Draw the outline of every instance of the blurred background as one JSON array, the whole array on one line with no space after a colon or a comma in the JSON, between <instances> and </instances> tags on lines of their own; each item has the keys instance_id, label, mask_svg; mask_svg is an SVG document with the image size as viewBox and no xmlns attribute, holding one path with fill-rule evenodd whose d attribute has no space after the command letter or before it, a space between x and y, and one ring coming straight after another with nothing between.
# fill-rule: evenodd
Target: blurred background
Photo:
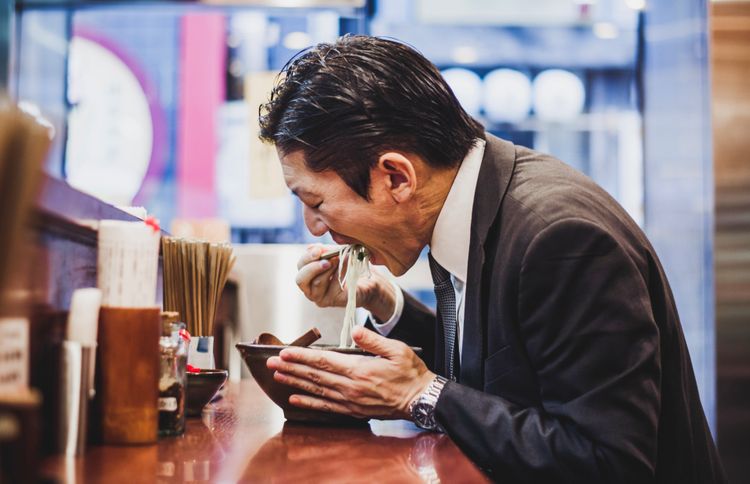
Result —
<instances>
[{"instance_id":1,"label":"blurred background","mask_svg":"<svg viewBox=\"0 0 750 484\"><path fill-rule=\"evenodd\" d=\"M271 329L289 341L316 322L330 341L335 340L342 311L313 308L293 285L297 259L306 243L315 242L304 226L300 204L285 188L274 149L258 142L257 109L267 98L278 70L298 51L320 42L329 42L348 32L392 37L414 46L439 67L466 110L498 136L554 155L583 172L609 191L645 230L661 258L672 283L705 409L732 482L749 482L750 416L750 141L750 2L691 0L279 0L136 1L18 0L3 3L10 27L1 37L8 62L2 65L11 95L54 130L53 148L45 166L48 173L115 206L143 206L174 234L218 234L235 242L238 259L228 338L239 341ZM429 271L423 260L400 281L428 304L434 303ZM230 370L239 375L240 361L228 353Z\"/></svg>"}]
</instances>

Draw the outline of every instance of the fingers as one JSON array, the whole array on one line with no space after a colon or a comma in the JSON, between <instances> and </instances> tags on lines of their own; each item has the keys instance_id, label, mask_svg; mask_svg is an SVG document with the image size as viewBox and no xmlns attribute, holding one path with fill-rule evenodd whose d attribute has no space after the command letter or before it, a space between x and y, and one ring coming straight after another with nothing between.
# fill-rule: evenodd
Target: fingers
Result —
<instances>
[{"instance_id":1,"label":"fingers","mask_svg":"<svg viewBox=\"0 0 750 484\"><path fill-rule=\"evenodd\" d=\"M296 284L301 287L311 284L312 280L323 272L332 268L332 263L328 260L320 260L322 261L315 260L301 267L298 272L296 278Z\"/></svg>"},{"instance_id":2,"label":"fingers","mask_svg":"<svg viewBox=\"0 0 750 484\"><path fill-rule=\"evenodd\" d=\"M350 380L344 376L297 363L285 361L278 357L270 357L267 362L267 367L277 372L281 377L288 376L303 379L308 381L313 385L331 388L335 390L336 395L328 395L327 398L332 398L343 399L343 395L337 390L351 384ZM311 391L311 393L319 394L319 391ZM310 391L308 386L302 389Z\"/></svg>"},{"instance_id":3,"label":"fingers","mask_svg":"<svg viewBox=\"0 0 750 484\"><path fill-rule=\"evenodd\" d=\"M272 357L267 360L267 367L275 370L274 379L279 382L300 389L309 393L314 396L298 395L292 395L289 400L290 404L300 407L327 412L332 412L360 417L365 416L365 411L357 405L349 401L336 387L342 388L352 383L345 377L330 373L326 371L296 363L292 363L288 360L277 357ZM300 357L308 361L315 361L324 368L330 368L338 366L320 358L319 351L309 350L310 355L286 355L288 359L291 356Z\"/></svg>"},{"instance_id":4,"label":"fingers","mask_svg":"<svg viewBox=\"0 0 750 484\"><path fill-rule=\"evenodd\" d=\"M313 282L320 276L327 272L326 280L334 268L329 260L323 260L321 261L313 261L302 267L298 272L295 279L296 284L309 299L314 300L312 296ZM323 279L319 280L323 283L327 282Z\"/></svg>"},{"instance_id":5,"label":"fingers","mask_svg":"<svg viewBox=\"0 0 750 484\"><path fill-rule=\"evenodd\" d=\"M308 246L306 251L302 254L298 260L297 264L297 268L300 269L304 266L314 261L319 259L324 250L322 245L314 244L309 246Z\"/></svg>"},{"instance_id":6,"label":"fingers","mask_svg":"<svg viewBox=\"0 0 750 484\"><path fill-rule=\"evenodd\" d=\"M373 397L367 386L363 386L361 382L356 382L347 377L326 371L316 369L305 365L286 362L277 357L270 357L267 363L268 368L275 370L274 379L279 382L305 391L313 395L330 400L357 405L377 405L380 400Z\"/></svg>"},{"instance_id":7,"label":"fingers","mask_svg":"<svg viewBox=\"0 0 750 484\"><path fill-rule=\"evenodd\" d=\"M352 338L357 345L368 352L390 359L401 356L409 349L404 343L396 340L387 338L363 327L358 326L352 329Z\"/></svg>"},{"instance_id":8,"label":"fingers","mask_svg":"<svg viewBox=\"0 0 750 484\"><path fill-rule=\"evenodd\" d=\"M327 251L336 248L336 246L331 245L315 244L311 244L298 260L297 264L297 268L299 269L313 261L319 260L321 255Z\"/></svg>"},{"instance_id":9,"label":"fingers","mask_svg":"<svg viewBox=\"0 0 750 484\"><path fill-rule=\"evenodd\" d=\"M331 279L336 269L335 264L314 277L313 277L309 284L309 299L315 302L320 306L331 306L331 299L328 297L329 293L334 294L341 291L338 285L338 281Z\"/></svg>"},{"instance_id":10,"label":"fingers","mask_svg":"<svg viewBox=\"0 0 750 484\"><path fill-rule=\"evenodd\" d=\"M310 245L307 250L298 261L299 270L296 276L295 282L308 299L322 307L342 305L341 290L335 277L338 259L326 260L319 260L320 255L332 246ZM342 303L345 304L345 298Z\"/></svg>"},{"instance_id":11,"label":"fingers","mask_svg":"<svg viewBox=\"0 0 750 484\"><path fill-rule=\"evenodd\" d=\"M310 376L305 377L299 377L289 373L281 373L277 370L274 374L274 379L280 383L294 387L325 399L342 402L347 400L340 392L322 384L309 380Z\"/></svg>"},{"instance_id":12,"label":"fingers","mask_svg":"<svg viewBox=\"0 0 750 484\"><path fill-rule=\"evenodd\" d=\"M402 418L408 417L408 404L427 386L434 376L427 369L422 361L402 342L389 340L378 335L358 328L355 332L355 338L364 348L385 357L351 355L330 351L305 348L284 348L277 357L269 358L267 366L275 371L274 380L299 389L310 395L297 395L290 399L291 404L305 408L355 415Z\"/></svg>"},{"instance_id":13,"label":"fingers","mask_svg":"<svg viewBox=\"0 0 750 484\"><path fill-rule=\"evenodd\" d=\"M363 357L355 355L348 355L334 351L320 350L305 348L290 347L282 350L279 355L282 360L289 363L296 363L308 366L316 369L338 374L346 377L350 375L353 368L357 367L357 360Z\"/></svg>"}]
</instances>

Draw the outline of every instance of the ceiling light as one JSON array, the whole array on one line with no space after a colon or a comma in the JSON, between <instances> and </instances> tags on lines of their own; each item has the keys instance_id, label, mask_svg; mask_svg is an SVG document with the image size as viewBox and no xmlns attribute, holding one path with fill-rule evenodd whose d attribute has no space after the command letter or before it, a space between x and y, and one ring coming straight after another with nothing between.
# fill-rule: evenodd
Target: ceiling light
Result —
<instances>
[{"instance_id":1,"label":"ceiling light","mask_svg":"<svg viewBox=\"0 0 750 484\"><path fill-rule=\"evenodd\" d=\"M640 11L645 9L647 4L646 0L625 0L626 5L631 9Z\"/></svg>"},{"instance_id":2,"label":"ceiling light","mask_svg":"<svg viewBox=\"0 0 750 484\"><path fill-rule=\"evenodd\" d=\"M479 58L477 50L473 47L469 46L461 46L454 49L452 53L452 57L455 62L461 64L470 64L476 62Z\"/></svg>"},{"instance_id":3,"label":"ceiling light","mask_svg":"<svg viewBox=\"0 0 750 484\"><path fill-rule=\"evenodd\" d=\"M598 22L593 25L593 32L595 36L601 39L616 39L619 35L619 31L618 27L614 24L609 22Z\"/></svg>"}]
</instances>

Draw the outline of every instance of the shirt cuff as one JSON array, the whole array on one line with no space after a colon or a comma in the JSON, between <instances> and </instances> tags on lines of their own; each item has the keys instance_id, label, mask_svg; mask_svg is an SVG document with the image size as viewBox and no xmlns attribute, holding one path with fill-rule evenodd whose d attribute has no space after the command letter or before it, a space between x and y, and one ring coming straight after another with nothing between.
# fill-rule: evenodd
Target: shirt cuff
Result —
<instances>
[{"instance_id":1,"label":"shirt cuff","mask_svg":"<svg viewBox=\"0 0 750 484\"><path fill-rule=\"evenodd\" d=\"M382 323L378 322L375 317L370 314L370 320L373 326L381 335L386 336L391 332L401 318L404 307L404 298L402 290L396 283L395 281L391 280L391 284L394 289L396 301L394 311L391 317L386 321Z\"/></svg>"}]
</instances>

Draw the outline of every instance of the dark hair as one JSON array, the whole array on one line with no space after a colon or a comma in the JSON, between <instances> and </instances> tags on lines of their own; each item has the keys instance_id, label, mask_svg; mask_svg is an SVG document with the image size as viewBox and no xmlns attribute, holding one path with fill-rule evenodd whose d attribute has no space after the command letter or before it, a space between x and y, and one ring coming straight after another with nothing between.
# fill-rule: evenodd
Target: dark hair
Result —
<instances>
[{"instance_id":1,"label":"dark hair","mask_svg":"<svg viewBox=\"0 0 750 484\"><path fill-rule=\"evenodd\" d=\"M392 150L416 154L435 167L456 167L467 154L476 138L484 138L484 128L463 110L455 96L434 65L411 47L395 41L370 36L348 35L331 44L322 44L298 54L284 66L267 103L260 107L260 139L275 144L283 154L302 149L307 167L318 172L332 169L359 195L369 200L370 170L384 151Z\"/></svg>"}]
</instances>

